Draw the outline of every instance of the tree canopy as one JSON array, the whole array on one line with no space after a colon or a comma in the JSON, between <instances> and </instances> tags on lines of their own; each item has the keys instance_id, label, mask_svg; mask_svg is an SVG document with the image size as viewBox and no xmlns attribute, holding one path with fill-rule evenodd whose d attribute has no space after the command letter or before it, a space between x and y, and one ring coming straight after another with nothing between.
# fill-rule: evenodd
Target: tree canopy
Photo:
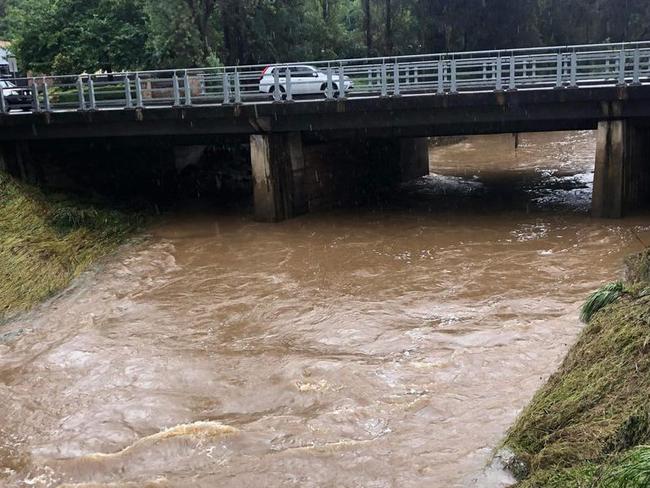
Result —
<instances>
[{"instance_id":1,"label":"tree canopy","mask_svg":"<svg viewBox=\"0 0 650 488\"><path fill-rule=\"evenodd\" d=\"M0 0L0 38L10 39L22 69L40 73L65 73L85 71L180 67L227 64L242 64L374 55L383 56L456 50L469 50L646 39L650 37L650 3L646 0Z\"/></svg>"}]
</instances>

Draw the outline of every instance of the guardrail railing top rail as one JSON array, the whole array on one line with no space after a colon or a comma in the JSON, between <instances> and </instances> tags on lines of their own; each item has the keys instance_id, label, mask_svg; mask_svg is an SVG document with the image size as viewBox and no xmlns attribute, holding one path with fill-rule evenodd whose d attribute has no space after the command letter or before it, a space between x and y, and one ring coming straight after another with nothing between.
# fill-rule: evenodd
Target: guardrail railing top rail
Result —
<instances>
[{"instance_id":1,"label":"guardrail railing top rail","mask_svg":"<svg viewBox=\"0 0 650 488\"><path fill-rule=\"evenodd\" d=\"M390 97L416 95L444 95L485 91L577 88L589 86L636 85L650 82L650 40L641 42L528 48L383 57L251 65L51 76L45 75L24 78L0 79L0 114L7 115L26 112L82 111L263 103L309 102L360 97Z\"/></svg>"}]
</instances>

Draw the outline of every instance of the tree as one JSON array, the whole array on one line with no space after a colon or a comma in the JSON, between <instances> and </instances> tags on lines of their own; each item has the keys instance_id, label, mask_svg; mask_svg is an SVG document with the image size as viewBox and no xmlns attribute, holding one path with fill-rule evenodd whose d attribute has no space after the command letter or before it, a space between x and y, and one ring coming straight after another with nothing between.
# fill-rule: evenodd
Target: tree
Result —
<instances>
[{"instance_id":1,"label":"tree","mask_svg":"<svg viewBox=\"0 0 650 488\"><path fill-rule=\"evenodd\" d=\"M41 73L66 74L85 71L90 72L101 70L109 71L140 68L146 64L148 56L144 48L147 36L144 12L138 0L60 0L53 2L46 0L22 0L9 10L9 19L13 48L23 69Z\"/></svg>"}]
</instances>

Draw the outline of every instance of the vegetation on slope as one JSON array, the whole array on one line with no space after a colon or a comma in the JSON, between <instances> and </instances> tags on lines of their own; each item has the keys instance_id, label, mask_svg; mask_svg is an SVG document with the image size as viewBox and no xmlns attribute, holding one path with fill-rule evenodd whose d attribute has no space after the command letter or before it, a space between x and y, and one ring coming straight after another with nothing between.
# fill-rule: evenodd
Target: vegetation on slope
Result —
<instances>
[{"instance_id":1,"label":"vegetation on slope","mask_svg":"<svg viewBox=\"0 0 650 488\"><path fill-rule=\"evenodd\" d=\"M518 486L522 488L544 487L571 488L638 488L650 486L650 425L650 283L646 282L650 255L649 251L628 261L634 268L627 274L634 279L624 284L617 283L601 289L592 296L583 309L583 316L590 319L586 328L558 371L538 393L511 430L504 444L516 454L517 461L510 466L521 481Z\"/></svg>"},{"instance_id":2,"label":"vegetation on slope","mask_svg":"<svg viewBox=\"0 0 650 488\"><path fill-rule=\"evenodd\" d=\"M99 258L114 250L137 228L141 221L140 216L99 208L75 201L45 195L38 190L18 182L0 171L0 322L17 313L26 310L65 287L78 275Z\"/></svg>"}]
</instances>

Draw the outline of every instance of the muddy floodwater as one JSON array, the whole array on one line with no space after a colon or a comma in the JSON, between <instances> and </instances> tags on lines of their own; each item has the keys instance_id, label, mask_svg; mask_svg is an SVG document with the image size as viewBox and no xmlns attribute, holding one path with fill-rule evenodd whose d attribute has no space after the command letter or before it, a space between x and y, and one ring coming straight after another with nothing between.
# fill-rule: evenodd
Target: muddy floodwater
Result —
<instances>
[{"instance_id":1,"label":"muddy floodwater","mask_svg":"<svg viewBox=\"0 0 650 488\"><path fill-rule=\"evenodd\" d=\"M588 292L619 274L624 256L650 242L650 218L639 216L620 221L594 220L588 217L595 146L592 132L479 137L431 148L432 176L413 182L373 206L313 214L276 225L255 224L245 211L188 211L172 215L150 230L150 239L129 246L39 309L0 328L0 487L98 486L223 487L447 487L500 486L499 476L481 475L490 455L522 407L555 368L579 332L578 308Z\"/></svg>"}]
</instances>

